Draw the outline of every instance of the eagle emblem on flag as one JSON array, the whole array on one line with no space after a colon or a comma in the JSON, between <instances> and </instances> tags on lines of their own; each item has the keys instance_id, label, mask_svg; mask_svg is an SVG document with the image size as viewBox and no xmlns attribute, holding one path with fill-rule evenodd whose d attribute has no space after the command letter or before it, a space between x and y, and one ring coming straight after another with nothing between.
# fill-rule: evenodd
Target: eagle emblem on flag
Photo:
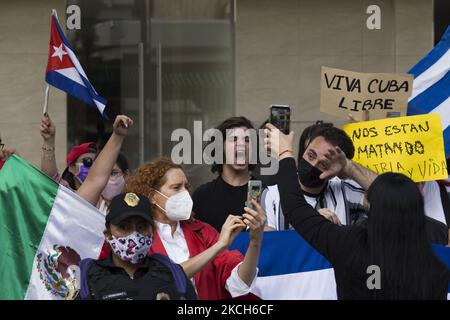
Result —
<instances>
[{"instance_id":1,"label":"eagle emblem on flag","mask_svg":"<svg viewBox=\"0 0 450 320\"><path fill-rule=\"evenodd\" d=\"M81 259L79 254L71 248L58 245L55 244L51 250L49 250L45 253L42 252L36 255L37 267L41 281L47 290L52 294L66 300L72 300L76 298L79 292L80 286L80 274L78 264Z\"/></svg>"}]
</instances>

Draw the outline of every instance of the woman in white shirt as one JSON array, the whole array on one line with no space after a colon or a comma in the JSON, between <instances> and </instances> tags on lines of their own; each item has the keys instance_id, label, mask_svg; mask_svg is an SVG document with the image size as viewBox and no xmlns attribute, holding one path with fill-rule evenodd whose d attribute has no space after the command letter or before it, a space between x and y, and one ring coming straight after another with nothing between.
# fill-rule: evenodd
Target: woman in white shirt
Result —
<instances>
[{"instance_id":1,"label":"woman in white shirt","mask_svg":"<svg viewBox=\"0 0 450 320\"><path fill-rule=\"evenodd\" d=\"M199 299L228 299L249 294L257 274L257 268L265 220L265 215L260 205L254 201L253 204L256 210L245 208L245 212L242 217L230 215L224 224L220 234L211 226L192 217L192 201L188 192L189 184L181 166L174 164L170 159L162 158L144 164L128 177L124 192L133 192L148 195L152 205L153 216L156 223L151 251L167 255L175 262L181 264L188 278L192 277ZM248 225L250 241L245 257L237 250L230 251L226 249L239 232L243 231Z\"/></svg>"}]
</instances>

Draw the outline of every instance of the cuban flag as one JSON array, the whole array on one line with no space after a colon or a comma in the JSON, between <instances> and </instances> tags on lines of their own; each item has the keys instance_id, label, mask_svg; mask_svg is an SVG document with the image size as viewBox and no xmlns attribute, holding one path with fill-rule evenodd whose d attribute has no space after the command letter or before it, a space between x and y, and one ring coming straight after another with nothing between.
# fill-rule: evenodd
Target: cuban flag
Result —
<instances>
[{"instance_id":1,"label":"cuban flag","mask_svg":"<svg viewBox=\"0 0 450 320\"><path fill-rule=\"evenodd\" d=\"M313 248L294 230L265 232L263 239L258 268L258 276L251 291L255 295L264 300L337 300L336 284L334 275L334 271L329 261ZM248 233L242 233L236 237L229 249L237 249L245 255L249 242Z\"/></svg>"},{"instance_id":2,"label":"cuban flag","mask_svg":"<svg viewBox=\"0 0 450 320\"><path fill-rule=\"evenodd\" d=\"M332 264L313 248L294 230L279 231L265 232L263 239L258 267L259 269L257 278L251 292L262 299L267 300L337 300L336 284ZM238 235L229 248L239 250L242 254L246 253L249 242L249 234L245 232ZM450 268L450 247L439 245L432 245L438 258ZM450 283L447 294L450 301Z\"/></svg>"},{"instance_id":3,"label":"cuban flag","mask_svg":"<svg viewBox=\"0 0 450 320\"><path fill-rule=\"evenodd\" d=\"M424 57L414 66L407 72L414 76L412 95L409 100L407 112L407 115L412 115L432 113L438 113L441 117L444 140L445 150L446 155L450 155L450 71L450 25L438 44Z\"/></svg>"},{"instance_id":4,"label":"cuban flag","mask_svg":"<svg viewBox=\"0 0 450 320\"><path fill-rule=\"evenodd\" d=\"M54 11L51 18L51 27L48 62L46 70L46 82L55 87L99 110L103 117L107 118L105 112L105 108L107 101L99 95L89 81L87 76L75 55L59 24L58 20Z\"/></svg>"}]
</instances>

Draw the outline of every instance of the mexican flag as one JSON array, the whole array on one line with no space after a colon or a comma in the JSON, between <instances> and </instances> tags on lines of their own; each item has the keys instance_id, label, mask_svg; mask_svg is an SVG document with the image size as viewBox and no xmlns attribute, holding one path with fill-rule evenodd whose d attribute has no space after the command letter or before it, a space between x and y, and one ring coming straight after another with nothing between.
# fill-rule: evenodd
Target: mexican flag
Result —
<instances>
[{"instance_id":1,"label":"mexican flag","mask_svg":"<svg viewBox=\"0 0 450 320\"><path fill-rule=\"evenodd\" d=\"M98 210L70 190L60 185L21 158L14 155L7 160L0 172L0 299L75 299L79 285L79 269L77 265L81 258L98 258L103 243L104 217Z\"/></svg>"}]
</instances>

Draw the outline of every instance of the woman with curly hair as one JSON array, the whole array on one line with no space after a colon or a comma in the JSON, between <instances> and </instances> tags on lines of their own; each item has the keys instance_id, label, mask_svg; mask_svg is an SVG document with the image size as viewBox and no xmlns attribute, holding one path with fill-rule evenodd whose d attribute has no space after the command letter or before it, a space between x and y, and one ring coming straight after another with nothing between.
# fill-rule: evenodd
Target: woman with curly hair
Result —
<instances>
[{"instance_id":1,"label":"woman with curly hair","mask_svg":"<svg viewBox=\"0 0 450 320\"><path fill-rule=\"evenodd\" d=\"M162 158L145 163L128 178L124 191L147 195L152 205L152 209L155 226L153 236L153 243L149 253L156 253L165 254L175 262L181 264L188 278L193 278L193 282L200 299L209 300L228 299L245 295L249 293L257 274L257 268L265 220L265 215L260 205L253 201L256 211L246 207L245 212L242 216L229 215L223 226L220 234L211 226L194 218L192 212L192 200L188 191L189 185L185 174L180 166L175 164L169 158ZM250 242L245 258L238 250L230 251L226 249L240 232L248 226L249 230ZM107 252L103 251L102 257L106 256Z\"/></svg>"}]
</instances>

